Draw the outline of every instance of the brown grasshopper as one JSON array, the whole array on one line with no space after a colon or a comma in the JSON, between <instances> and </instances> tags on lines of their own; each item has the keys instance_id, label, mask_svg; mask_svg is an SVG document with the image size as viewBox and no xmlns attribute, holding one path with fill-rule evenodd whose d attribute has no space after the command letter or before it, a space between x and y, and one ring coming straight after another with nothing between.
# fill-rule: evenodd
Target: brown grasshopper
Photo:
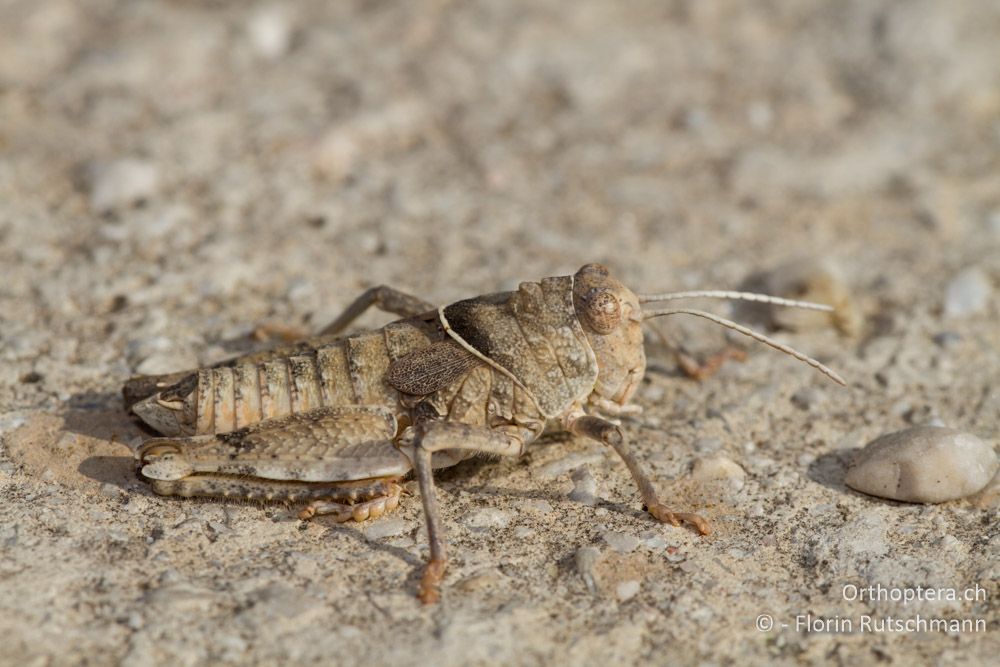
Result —
<instances>
[{"instance_id":1,"label":"brown grasshopper","mask_svg":"<svg viewBox=\"0 0 1000 667\"><path fill-rule=\"evenodd\" d=\"M126 405L147 424L164 436L147 440L136 451L140 475L157 494L278 501L303 505L300 519L326 513L338 521L373 519L398 506L402 479L413 470L421 495L431 549L418 594L425 603L437 601L446 563L446 542L431 472L481 453L517 456L549 426L593 439L612 447L624 461L638 487L644 509L661 522L692 524L702 535L710 531L708 523L696 514L674 511L661 502L615 419L641 410L629 403L645 372L642 323L649 318L682 313L706 318L752 337L808 363L842 385L844 380L820 363L745 327L703 311L684 309L641 309L644 303L696 297L743 299L825 310L826 306L749 293L709 291L635 295L599 264L587 264L574 275L522 283L516 291L481 296L438 307L384 286L366 291L317 337L281 349L246 355L211 367L172 375L133 378L124 387ZM404 317L379 329L338 338L337 334L371 305Z\"/></svg>"}]
</instances>

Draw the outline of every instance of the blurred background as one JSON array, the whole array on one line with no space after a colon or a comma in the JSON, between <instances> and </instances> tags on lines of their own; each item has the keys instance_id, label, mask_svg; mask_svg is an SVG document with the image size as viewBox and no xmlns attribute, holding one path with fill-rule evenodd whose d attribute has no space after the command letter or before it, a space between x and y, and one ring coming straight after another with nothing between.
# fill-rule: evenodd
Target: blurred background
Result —
<instances>
[{"instance_id":1,"label":"blurred background","mask_svg":"<svg viewBox=\"0 0 1000 667\"><path fill-rule=\"evenodd\" d=\"M0 0L0 407L18 414L92 410L106 422L121 409L117 389L131 373L158 373L214 362L247 347L253 326L274 322L315 330L367 287L384 282L441 303L604 262L632 288L646 291L757 286L781 293L842 299L845 319L828 331L789 321L785 330L815 331L796 342L868 389L838 414L842 423L875 430L879 420L942 416L947 422L996 434L996 287L1000 274L1000 6L995 0L591 1L362 1L324 2ZM690 348L717 349L723 335L706 324L676 324ZM766 359L731 372L746 383L792 368L791 362ZM56 473L69 488L98 489L101 484L79 476L75 466ZM575 626L582 636L614 624L602 611ZM775 390L781 396L812 380L806 368L793 367L796 380ZM660 641L642 635L629 657ZM403 578L410 564L391 559Z\"/></svg>"},{"instance_id":2,"label":"blurred background","mask_svg":"<svg viewBox=\"0 0 1000 667\"><path fill-rule=\"evenodd\" d=\"M200 347L202 338L271 317L294 323L329 317L366 285L390 282L438 302L511 286L522 280L571 272L585 261L606 261L637 290L737 285L755 270L822 255L843 263L858 284L876 282L893 245L914 254L906 266L916 273L979 259L961 245L969 237L996 244L999 226L1000 6L993 2L576 2L292 2L6 2L0 13L0 228L5 279L0 302L6 335L30 347L22 333L46 323L56 349L82 330L99 336L87 359L111 359L107 340L156 338L168 318L174 346ZM111 310L116 331L102 331Z\"/></svg>"}]
</instances>

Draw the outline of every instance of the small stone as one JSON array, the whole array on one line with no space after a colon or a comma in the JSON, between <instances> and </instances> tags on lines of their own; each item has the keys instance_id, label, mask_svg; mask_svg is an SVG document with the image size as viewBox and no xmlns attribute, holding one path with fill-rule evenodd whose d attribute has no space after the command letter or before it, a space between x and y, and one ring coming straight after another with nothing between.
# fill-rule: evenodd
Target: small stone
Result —
<instances>
[{"instance_id":1,"label":"small stone","mask_svg":"<svg viewBox=\"0 0 1000 667\"><path fill-rule=\"evenodd\" d=\"M771 271L763 278L765 292L778 296L828 305L834 309L830 312L775 306L768 309L773 323L780 327L796 331L825 328L832 324L844 335L853 336L859 334L862 324L862 316L848 284L839 268L831 260L800 260L778 267Z\"/></svg>"},{"instance_id":2,"label":"small stone","mask_svg":"<svg viewBox=\"0 0 1000 667\"><path fill-rule=\"evenodd\" d=\"M485 570L475 573L459 581L455 586L460 590L464 592L471 592L485 589L493 587L501 581L501 572L495 568Z\"/></svg>"},{"instance_id":3,"label":"small stone","mask_svg":"<svg viewBox=\"0 0 1000 667\"><path fill-rule=\"evenodd\" d=\"M113 210L127 207L148 199L154 195L159 185L159 172L157 166L149 161L129 158L106 163L96 163L88 166L88 179L90 183L90 201L92 210L98 213L105 213Z\"/></svg>"},{"instance_id":4,"label":"small stone","mask_svg":"<svg viewBox=\"0 0 1000 667\"><path fill-rule=\"evenodd\" d=\"M550 478L560 476L575 469L585 465L602 462L604 458L603 454L595 452L590 453L576 453L548 463L539 467L536 471L540 476Z\"/></svg>"},{"instance_id":5,"label":"small stone","mask_svg":"<svg viewBox=\"0 0 1000 667\"><path fill-rule=\"evenodd\" d=\"M901 501L924 503L936 503L963 497L976 493L985 487L1000 467L1000 463L994 449L975 436L952 429L935 426L920 426L882 436L866 446L847 472L845 483L852 488L867 494Z\"/></svg>"},{"instance_id":6,"label":"small stone","mask_svg":"<svg viewBox=\"0 0 1000 667\"><path fill-rule=\"evenodd\" d=\"M699 454L712 454L722 449L723 445L722 439L717 437L703 437L696 439L692 446L693 450Z\"/></svg>"},{"instance_id":7,"label":"small stone","mask_svg":"<svg viewBox=\"0 0 1000 667\"><path fill-rule=\"evenodd\" d=\"M639 593L641 586L640 582L636 580L630 580L620 583L616 588L616 596L620 602L624 602L634 597Z\"/></svg>"},{"instance_id":8,"label":"small stone","mask_svg":"<svg viewBox=\"0 0 1000 667\"><path fill-rule=\"evenodd\" d=\"M946 534L939 540L939 544L942 549L949 550L953 550L961 546L961 541L953 535Z\"/></svg>"},{"instance_id":9,"label":"small stone","mask_svg":"<svg viewBox=\"0 0 1000 667\"><path fill-rule=\"evenodd\" d=\"M605 542L615 551L619 553L626 554L633 552L641 544L640 539L634 536L626 534L608 531L601 535Z\"/></svg>"},{"instance_id":10,"label":"small stone","mask_svg":"<svg viewBox=\"0 0 1000 667\"><path fill-rule=\"evenodd\" d=\"M130 494L127 498L128 501L124 509L131 514L140 514L149 508L149 500L141 495L135 494Z\"/></svg>"},{"instance_id":11,"label":"small stone","mask_svg":"<svg viewBox=\"0 0 1000 667\"><path fill-rule=\"evenodd\" d=\"M738 491L744 486L746 474L741 466L727 457L720 455L695 460L690 474L693 479L704 482L724 481L733 491Z\"/></svg>"},{"instance_id":12,"label":"small stone","mask_svg":"<svg viewBox=\"0 0 1000 667\"><path fill-rule=\"evenodd\" d=\"M543 514L547 514L553 511L551 503L544 499L524 499L519 504L523 510L537 512Z\"/></svg>"},{"instance_id":13,"label":"small stone","mask_svg":"<svg viewBox=\"0 0 1000 667\"><path fill-rule=\"evenodd\" d=\"M323 612L324 604L318 599L305 594L299 590L280 583L270 583L252 592L251 597L254 604L247 610L258 618L270 620L281 619L303 623Z\"/></svg>"},{"instance_id":14,"label":"small stone","mask_svg":"<svg viewBox=\"0 0 1000 667\"><path fill-rule=\"evenodd\" d=\"M654 551L660 551L667 548L669 545L666 539L661 535L654 533L644 534L642 540L642 544L647 548Z\"/></svg>"},{"instance_id":15,"label":"small stone","mask_svg":"<svg viewBox=\"0 0 1000 667\"><path fill-rule=\"evenodd\" d=\"M367 540L376 540L389 537L393 537L407 533L413 528L413 524L399 517L393 517L382 519L374 522L363 531Z\"/></svg>"},{"instance_id":16,"label":"small stone","mask_svg":"<svg viewBox=\"0 0 1000 667\"><path fill-rule=\"evenodd\" d=\"M178 581L174 581L165 576L161 578L163 585L148 592L145 597L147 603L156 613L181 615L193 613L207 613L217 601L217 595L210 590Z\"/></svg>"},{"instance_id":17,"label":"small stone","mask_svg":"<svg viewBox=\"0 0 1000 667\"><path fill-rule=\"evenodd\" d=\"M581 467L574 471L572 475L572 479L574 483L574 489L570 492L569 498L574 501L589 506L593 506L597 504L597 483L588 467Z\"/></svg>"},{"instance_id":18,"label":"small stone","mask_svg":"<svg viewBox=\"0 0 1000 667\"><path fill-rule=\"evenodd\" d=\"M496 528L504 528L508 526L512 518L511 513L497 509L487 507L478 509L467 517L464 522L466 526L473 530L480 531L484 531Z\"/></svg>"},{"instance_id":19,"label":"small stone","mask_svg":"<svg viewBox=\"0 0 1000 667\"><path fill-rule=\"evenodd\" d=\"M263 58L269 60L275 60L283 56L289 51L292 41L293 30L292 24L287 13L277 6L273 6L259 11L251 17L247 25L247 34L256 53Z\"/></svg>"},{"instance_id":20,"label":"small stone","mask_svg":"<svg viewBox=\"0 0 1000 667\"><path fill-rule=\"evenodd\" d=\"M600 557L600 551L596 548L592 546L585 546L578 549L575 555L575 562L576 568L590 592L593 593L597 592L599 582L594 569Z\"/></svg>"},{"instance_id":21,"label":"small stone","mask_svg":"<svg viewBox=\"0 0 1000 667\"><path fill-rule=\"evenodd\" d=\"M0 416L0 435L16 430L26 423L26 418L21 414L12 412Z\"/></svg>"},{"instance_id":22,"label":"small stone","mask_svg":"<svg viewBox=\"0 0 1000 667\"><path fill-rule=\"evenodd\" d=\"M107 497L117 499L121 497L122 491L119 487L113 484L109 483L105 483L101 485L101 493Z\"/></svg>"},{"instance_id":23,"label":"small stone","mask_svg":"<svg viewBox=\"0 0 1000 667\"><path fill-rule=\"evenodd\" d=\"M989 302L992 286L989 279L983 271L977 267L970 267L957 274L948 285L946 289L944 303L944 314L945 318L961 317L975 314L985 310Z\"/></svg>"},{"instance_id":24,"label":"small stone","mask_svg":"<svg viewBox=\"0 0 1000 667\"><path fill-rule=\"evenodd\" d=\"M948 331L944 331L934 336L933 341L935 344L943 349L950 349L956 347L962 340L962 336L956 332Z\"/></svg>"}]
</instances>

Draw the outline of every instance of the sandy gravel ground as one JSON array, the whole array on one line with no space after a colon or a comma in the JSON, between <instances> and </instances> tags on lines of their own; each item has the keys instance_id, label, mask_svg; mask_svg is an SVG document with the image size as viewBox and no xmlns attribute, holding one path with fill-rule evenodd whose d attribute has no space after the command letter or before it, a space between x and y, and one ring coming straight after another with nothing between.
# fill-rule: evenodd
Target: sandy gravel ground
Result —
<instances>
[{"instance_id":1,"label":"sandy gravel ground","mask_svg":"<svg viewBox=\"0 0 1000 667\"><path fill-rule=\"evenodd\" d=\"M594 2L144 2L0 2L0 663L5 665L410 664L988 664L1000 651L1000 491L935 506L910 505L864 497L842 484L851 451L886 431L938 422L998 443L1000 416L1000 4L984 1ZM636 400L646 413L624 427L664 494L713 521L711 537L657 524L642 514L629 474L613 454L580 439L548 437L521 460L469 462L440 475L440 498L454 556L441 605L423 608L413 596L426 549L418 497L371 524L301 523L288 508L161 499L136 480L127 443L143 433L123 412L118 389L128 376L208 364L252 347L250 331L265 322L317 329L365 287L387 282L441 303L604 262L636 290L781 285L799 261L815 267L820 258L836 266L860 320L856 329L759 327L836 368L851 385L842 390L802 364L704 322L673 318L663 326L695 356L740 344L750 355L702 383L683 377L668 350L651 338L649 372ZM972 600L910 602L844 598L868 586L982 588ZM864 617L981 619L982 631L865 631ZM691 468L723 456L741 468L719 483L696 479ZM709 302L716 312L755 322L754 312ZM828 627L811 633L795 619L808 614ZM388 319L372 313L361 324L375 327Z\"/></svg>"}]
</instances>

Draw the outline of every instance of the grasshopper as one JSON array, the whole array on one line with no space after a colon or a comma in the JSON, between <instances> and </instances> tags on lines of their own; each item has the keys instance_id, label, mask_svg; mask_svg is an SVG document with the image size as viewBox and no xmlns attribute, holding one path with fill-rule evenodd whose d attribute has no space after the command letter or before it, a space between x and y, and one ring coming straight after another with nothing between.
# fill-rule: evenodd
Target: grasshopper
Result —
<instances>
[{"instance_id":1,"label":"grasshopper","mask_svg":"<svg viewBox=\"0 0 1000 667\"><path fill-rule=\"evenodd\" d=\"M245 355L211 367L168 375L133 377L124 387L125 403L135 415L163 436L147 440L135 449L139 476L161 495L251 499L301 504L300 519L327 514L337 521L374 519L399 505L403 478L413 471L421 496L431 552L418 591L425 604L438 601L447 560L445 537L432 472L479 454L517 456L548 427L603 442L619 454L637 485L644 510L661 522L690 524L702 534L711 532L708 523L697 514L674 511L661 501L616 420L641 411L630 402L645 372L642 322L654 317L687 314L709 319L795 356L841 384L845 382L826 366L759 333L702 310L642 308L643 304L697 297L740 299L828 311L827 306L751 293L720 291L635 294L599 264L587 264L573 275L521 283L517 290L480 296L439 307L386 286L368 289L316 337L279 349ZM402 317L378 330L339 337L339 333L371 305Z\"/></svg>"}]
</instances>

